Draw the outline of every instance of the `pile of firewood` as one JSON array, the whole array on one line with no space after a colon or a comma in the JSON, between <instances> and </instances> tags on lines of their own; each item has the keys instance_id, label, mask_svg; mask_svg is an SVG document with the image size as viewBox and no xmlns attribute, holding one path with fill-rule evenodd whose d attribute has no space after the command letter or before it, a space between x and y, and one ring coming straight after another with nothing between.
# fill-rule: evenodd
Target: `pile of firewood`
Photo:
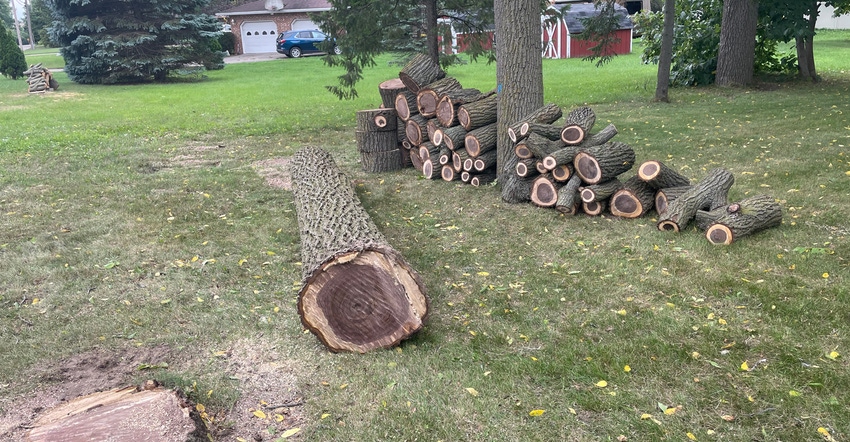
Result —
<instances>
[{"instance_id":1,"label":"pile of firewood","mask_svg":"<svg viewBox=\"0 0 850 442\"><path fill-rule=\"evenodd\" d=\"M515 156L511 165L521 198L541 207L552 207L567 215L579 214L598 215L606 212L622 218L638 218L655 209L659 216L657 228L663 231L680 231L692 222L706 233L706 238L714 244L728 244L738 238L781 223L781 208L772 197L762 195L731 204L726 198L734 179L730 172L721 168L713 170L697 184L656 160L646 161L631 173L637 157L629 144L611 140L619 133L613 123L593 133L597 116L589 106L570 110L560 124L564 111L555 104L548 104L508 126ZM373 172L395 170L409 163L429 179L460 180L477 186L495 180L497 159L496 94L463 87L423 54L412 59L399 74L399 78L386 81L379 86L382 108L358 112L358 143L364 170Z\"/></svg>"},{"instance_id":2,"label":"pile of firewood","mask_svg":"<svg viewBox=\"0 0 850 442\"><path fill-rule=\"evenodd\" d=\"M644 161L635 172L630 172L635 161L635 152L629 145L611 140L618 132L611 124L596 133L591 132L597 118L590 107L580 107L569 112L563 124L553 124L561 117L562 111L549 103L508 128L517 160L515 173L529 191L528 199L539 207L553 207L568 216L581 212L596 216L607 210L613 215L624 218L639 218L653 209L659 214L657 228L662 231L680 231L692 222L705 233L707 239L714 244L729 244L739 238L781 224L781 206L771 196L759 195L732 204L728 204L728 192L735 180L731 172L722 168L713 169L697 184L657 160Z\"/></svg>"},{"instance_id":3,"label":"pile of firewood","mask_svg":"<svg viewBox=\"0 0 850 442\"><path fill-rule=\"evenodd\" d=\"M23 74L27 76L28 90L30 93L56 90L59 86L57 81L53 77L49 70L43 67L41 62L30 66Z\"/></svg>"}]
</instances>

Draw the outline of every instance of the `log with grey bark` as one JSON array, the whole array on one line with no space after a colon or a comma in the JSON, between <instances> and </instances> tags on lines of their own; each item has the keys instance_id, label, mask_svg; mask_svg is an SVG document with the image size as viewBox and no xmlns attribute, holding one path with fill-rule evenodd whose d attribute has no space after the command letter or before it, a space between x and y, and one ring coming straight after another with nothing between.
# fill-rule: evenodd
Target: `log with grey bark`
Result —
<instances>
[{"instance_id":1,"label":"log with grey bark","mask_svg":"<svg viewBox=\"0 0 850 442\"><path fill-rule=\"evenodd\" d=\"M521 177L530 178L539 174L536 168L536 164L537 160L530 158L526 159L520 159L515 166L516 174Z\"/></svg>"},{"instance_id":2,"label":"log with grey bark","mask_svg":"<svg viewBox=\"0 0 850 442\"><path fill-rule=\"evenodd\" d=\"M638 168L638 175L641 179L649 184L655 190L667 188L685 186L691 185L690 180L686 177L673 170L660 161L656 160L652 160L642 163Z\"/></svg>"},{"instance_id":3,"label":"log with grey bark","mask_svg":"<svg viewBox=\"0 0 850 442\"><path fill-rule=\"evenodd\" d=\"M658 214L665 214L670 203L683 194L690 190L693 187L689 185L688 186L670 187L657 190L655 196L655 209Z\"/></svg>"},{"instance_id":4,"label":"log with grey bark","mask_svg":"<svg viewBox=\"0 0 850 442\"><path fill-rule=\"evenodd\" d=\"M596 216L600 215L605 212L608 206L608 200L598 200L600 201L582 202L582 211L588 215L592 216Z\"/></svg>"},{"instance_id":5,"label":"log with grey bark","mask_svg":"<svg viewBox=\"0 0 850 442\"><path fill-rule=\"evenodd\" d=\"M496 149L497 133L497 126L495 122L469 131L465 136L464 143L466 149L470 156L476 157L488 151Z\"/></svg>"},{"instance_id":6,"label":"log with grey bark","mask_svg":"<svg viewBox=\"0 0 850 442\"><path fill-rule=\"evenodd\" d=\"M319 148L311 147L299 150L294 156L290 166L293 183L293 194L301 238L302 285L298 295L298 309L303 325L312 332L332 351L366 352L374 349L392 347L421 329L428 310L428 300L420 276L387 241L362 207L348 179L342 174L329 153Z\"/></svg>"},{"instance_id":7,"label":"log with grey bark","mask_svg":"<svg viewBox=\"0 0 850 442\"><path fill-rule=\"evenodd\" d=\"M485 170L490 169L496 166L497 158L497 151L493 149L480 154L474 158L473 169L477 172L482 172Z\"/></svg>"},{"instance_id":8,"label":"log with grey bark","mask_svg":"<svg viewBox=\"0 0 850 442\"><path fill-rule=\"evenodd\" d=\"M418 114L418 111L416 107L416 94L406 89L400 91L397 95L394 102L394 107L397 112L397 114L403 121L407 121L412 116Z\"/></svg>"},{"instance_id":9,"label":"log with grey bark","mask_svg":"<svg viewBox=\"0 0 850 442\"><path fill-rule=\"evenodd\" d=\"M397 112L391 108L379 108L375 109L361 110L356 112L356 130L366 132L397 131Z\"/></svg>"},{"instance_id":10,"label":"log with grey bark","mask_svg":"<svg viewBox=\"0 0 850 442\"><path fill-rule=\"evenodd\" d=\"M565 185L558 190L558 195L555 207L561 213L568 215L575 215L578 211L581 205L581 201L579 197L579 188L582 183L580 178L576 175L573 175L566 183Z\"/></svg>"},{"instance_id":11,"label":"log with grey bark","mask_svg":"<svg viewBox=\"0 0 850 442\"><path fill-rule=\"evenodd\" d=\"M436 116L437 111L437 106L442 94L455 90L463 89L461 85L454 77L447 76L420 89L417 93L417 109L419 113L428 118Z\"/></svg>"},{"instance_id":12,"label":"log with grey bark","mask_svg":"<svg viewBox=\"0 0 850 442\"><path fill-rule=\"evenodd\" d=\"M572 164L562 164L557 166L550 171L554 180L560 182L565 182L569 180L574 176L576 176L574 173L574 168Z\"/></svg>"},{"instance_id":13,"label":"log with grey bark","mask_svg":"<svg viewBox=\"0 0 850 442\"><path fill-rule=\"evenodd\" d=\"M520 129L525 123L551 124L562 117L562 109L553 103L549 103L522 117L519 121L518 121L511 125L507 131L509 137L514 144L529 134L519 135Z\"/></svg>"},{"instance_id":14,"label":"log with grey bark","mask_svg":"<svg viewBox=\"0 0 850 442\"><path fill-rule=\"evenodd\" d=\"M460 149L453 151L452 157L452 161L453 167L457 170L462 170L465 160L469 159L470 157L468 153L465 149Z\"/></svg>"},{"instance_id":15,"label":"log with grey bark","mask_svg":"<svg viewBox=\"0 0 850 442\"><path fill-rule=\"evenodd\" d=\"M757 195L727 206L726 213L714 221L712 225L707 228L705 236L712 244L728 245L741 238L781 224L782 220L782 210L780 205L773 197L766 195Z\"/></svg>"},{"instance_id":16,"label":"log with grey bark","mask_svg":"<svg viewBox=\"0 0 850 442\"><path fill-rule=\"evenodd\" d=\"M587 147L577 154L574 160L575 171L585 183L594 184L615 178L620 174L630 169L635 162L635 152L630 146L624 143L614 141L610 141L602 145Z\"/></svg>"},{"instance_id":17,"label":"log with grey bark","mask_svg":"<svg viewBox=\"0 0 850 442\"><path fill-rule=\"evenodd\" d=\"M459 124L469 131L479 127L485 126L496 122L497 102L497 95L494 94L483 99L470 103L462 105L458 110L458 118Z\"/></svg>"},{"instance_id":18,"label":"log with grey bark","mask_svg":"<svg viewBox=\"0 0 850 442\"><path fill-rule=\"evenodd\" d=\"M657 224L657 228L662 231L671 231L678 232L684 229L694 218L697 210L711 210L727 204L728 192L734 182L734 176L728 170L721 168L716 168L709 171L707 175L702 180L669 204L666 211L660 215Z\"/></svg>"},{"instance_id":19,"label":"log with grey bark","mask_svg":"<svg viewBox=\"0 0 850 442\"><path fill-rule=\"evenodd\" d=\"M590 132L596 121L596 115L590 107L584 106L572 110L567 114L561 134L561 140L566 144L572 145L581 143Z\"/></svg>"},{"instance_id":20,"label":"log with grey bark","mask_svg":"<svg viewBox=\"0 0 850 442\"><path fill-rule=\"evenodd\" d=\"M552 207L557 203L558 197L558 190L565 184L556 182L552 178L550 174L543 174L534 179L531 192L530 199L532 203L540 207Z\"/></svg>"},{"instance_id":21,"label":"log with grey bark","mask_svg":"<svg viewBox=\"0 0 850 442\"><path fill-rule=\"evenodd\" d=\"M567 146L550 153L542 158L543 165L547 170L551 170L559 165L572 164L575 157L578 154L579 150L577 146Z\"/></svg>"},{"instance_id":22,"label":"log with grey bark","mask_svg":"<svg viewBox=\"0 0 850 442\"><path fill-rule=\"evenodd\" d=\"M414 145L419 145L426 141L429 141L427 130L427 119L419 114L415 114L406 121L406 138Z\"/></svg>"},{"instance_id":23,"label":"log with grey bark","mask_svg":"<svg viewBox=\"0 0 850 442\"><path fill-rule=\"evenodd\" d=\"M457 117L457 112L460 106L480 100L494 94L496 92L481 93L478 89L468 88L467 89L453 90L442 95L437 105L436 116L440 123L444 127L451 127L458 124Z\"/></svg>"},{"instance_id":24,"label":"log with grey bark","mask_svg":"<svg viewBox=\"0 0 850 442\"><path fill-rule=\"evenodd\" d=\"M428 56L420 53L414 56L399 73L399 78L411 92L418 93L421 88L435 81L445 77L446 73L442 70L438 64Z\"/></svg>"},{"instance_id":25,"label":"log with grey bark","mask_svg":"<svg viewBox=\"0 0 850 442\"><path fill-rule=\"evenodd\" d=\"M642 216L654 207L654 198L655 192L650 185L637 176L633 176L623 183L623 187L616 191L609 199L609 209L613 215L628 218L637 218Z\"/></svg>"},{"instance_id":26,"label":"log with grey bark","mask_svg":"<svg viewBox=\"0 0 850 442\"><path fill-rule=\"evenodd\" d=\"M403 91L407 89L403 82L398 78L394 78L385 81L379 84L379 92L382 102L382 107L387 108L394 108L396 96Z\"/></svg>"},{"instance_id":27,"label":"log with grey bark","mask_svg":"<svg viewBox=\"0 0 850 442\"><path fill-rule=\"evenodd\" d=\"M553 152L564 148L563 142L550 140L537 134L533 133L526 138L515 145L514 150L515 155L520 159L536 158L541 160Z\"/></svg>"},{"instance_id":28,"label":"log with grey bark","mask_svg":"<svg viewBox=\"0 0 850 442\"><path fill-rule=\"evenodd\" d=\"M607 199L617 191L623 187L623 183L617 178L613 178L613 179L595 184L585 186L580 189L582 202L589 202L605 200Z\"/></svg>"},{"instance_id":29,"label":"log with grey bark","mask_svg":"<svg viewBox=\"0 0 850 442\"><path fill-rule=\"evenodd\" d=\"M462 149L464 146L464 141L468 131L459 125L446 128L439 128L435 133L434 143L438 145L444 145L454 151Z\"/></svg>"}]
</instances>

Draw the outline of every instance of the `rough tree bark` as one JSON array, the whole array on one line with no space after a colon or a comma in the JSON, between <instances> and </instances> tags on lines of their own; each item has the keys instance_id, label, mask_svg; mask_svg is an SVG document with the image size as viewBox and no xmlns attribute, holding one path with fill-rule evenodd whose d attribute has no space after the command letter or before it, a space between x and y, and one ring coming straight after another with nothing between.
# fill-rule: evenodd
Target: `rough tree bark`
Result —
<instances>
[{"instance_id":1,"label":"rough tree bark","mask_svg":"<svg viewBox=\"0 0 850 442\"><path fill-rule=\"evenodd\" d=\"M757 195L727 206L725 214L717 219L706 231L705 235L709 242L716 244L728 245L740 238L768 228L780 225L782 220L782 212L781 207L774 198L766 195Z\"/></svg>"},{"instance_id":2,"label":"rough tree bark","mask_svg":"<svg viewBox=\"0 0 850 442\"><path fill-rule=\"evenodd\" d=\"M728 192L734 182L734 176L728 170L721 168L716 168L709 171L703 179L667 206L667 210L659 216L657 227L659 231L673 231L678 232L684 229L694 218L698 210L711 210L726 204Z\"/></svg>"},{"instance_id":3,"label":"rough tree bark","mask_svg":"<svg viewBox=\"0 0 850 442\"><path fill-rule=\"evenodd\" d=\"M366 352L374 349L391 347L420 330L428 310L428 300L420 276L388 243L364 210L348 182L327 152L319 148L304 148L296 153L291 164L294 199L301 236L303 280L298 297L298 309L303 325L310 330L332 351Z\"/></svg>"},{"instance_id":4,"label":"rough tree bark","mask_svg":"<svg viewBox=\"0 0 850 442\"><path fill-rule=\"evenodd\" d=\"M655 96L654 100L661 102L669 102L669 98L668 94L670 81L670 76L672 60L672 52L675 16L675 0L665 0L663 9L664 17L661 46L659 58Z\"/></svg>"},{"instance_id":5,"label":"rough tree bark","mask_svg":"<svg viewBox=\"0 0 850 442\"><path fill-rule=\"evenodd\" d=\"M718 51L718 61L715 82L718 86L744 86L749 84L753 81L756 30L758 22L758 0L724 0L723 5L720 41Z\"/></svg>"},{"instance_id":6,"label":"rough tree bark","mask_svg":"<svg viewBox=\"0 0 850 442\"><path fill-rule=\"evenodd\" d=\"M508 134L508 127L517 122L524 116L543 106L543 90L542 53L540 43L540 3L531 1L494 0L495 28L498 41L496 45L498 106L497 171L503 200L510 203L528 201L530 187L514 174L517 158L513 152L513 146Z\"/></svg>"}]
</instances>

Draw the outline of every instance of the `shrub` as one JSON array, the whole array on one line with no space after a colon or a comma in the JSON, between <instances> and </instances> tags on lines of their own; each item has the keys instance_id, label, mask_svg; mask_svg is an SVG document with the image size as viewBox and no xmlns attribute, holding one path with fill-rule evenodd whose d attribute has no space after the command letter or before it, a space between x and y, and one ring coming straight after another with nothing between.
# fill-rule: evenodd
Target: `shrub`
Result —
<instances>
[{"instance_id":1,"label":"shrub","mask_svg":"<svg viewBox=\"0 0 850 442\"><path fill-rule=\"evenodd\" d=\"M6 29L4 25L0 22L0 74L15 80L24 76L23 72L27 69L26 61L23 52L17 44L15 39Z\"/></svg>"}]
</instances>

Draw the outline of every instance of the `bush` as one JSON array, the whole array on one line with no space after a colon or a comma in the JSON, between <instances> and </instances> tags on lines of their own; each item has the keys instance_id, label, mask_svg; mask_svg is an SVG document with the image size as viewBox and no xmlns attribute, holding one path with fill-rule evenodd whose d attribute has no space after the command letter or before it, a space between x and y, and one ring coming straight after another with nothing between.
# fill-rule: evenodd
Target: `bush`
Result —
<instances>
[{"instance_id":1,"label":"bush","mask_svg":"<svg viewBox=\"0 0 850 442\"><path fill-rule=\"evenodd\" d=\"M220 45L220 50L228 52L231 55L235 53L235 37L233 33L229 32L225 32L219 36L218 41Z\"/></svg>"},{"instance_id":2,"label":"bush","mask_svg":"<svg viewBox=\"0 0 850 442\"><path fill-rule=\"evenodd\" d=\"M27 69L26 61L23 52L17 44L15 39L0 22L0 74L15 80L24 76L23 72Z\"/></svg>"}]
</instances>

